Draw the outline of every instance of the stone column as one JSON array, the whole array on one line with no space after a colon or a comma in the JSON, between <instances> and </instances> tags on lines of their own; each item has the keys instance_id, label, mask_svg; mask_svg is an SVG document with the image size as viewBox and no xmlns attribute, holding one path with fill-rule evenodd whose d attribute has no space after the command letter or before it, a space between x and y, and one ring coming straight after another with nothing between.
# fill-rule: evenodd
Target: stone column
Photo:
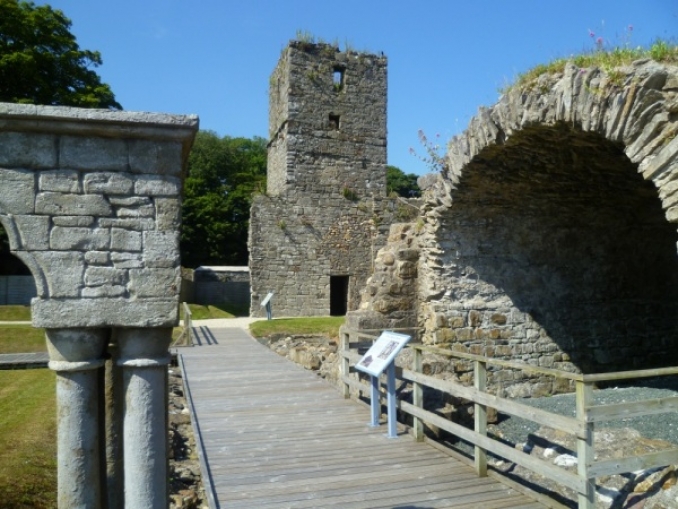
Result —
<instances>
[{"instance_id":1,"label":"stone column","mask_svg":"<svg viewBox=\"0 0 678 509\"><path fill-rule=\"evenodd\" d=\"M100 452L101 448L99 398L99 370L104 364L103 358L109 330L88 328L63 328L59 329L46 329L46 339L50 358L49 367L57 373L56 387L57 399L57 442L58 480L58 508L63 509L97 509L101 507L102 486Z\"/></svg>"},{"instance_id":2,"label":"stone column","mask_svg":"<svg viewBox=\"0 0 678 509\"><path fill-rule=\"evenodd\" d=\"M171 339L172 328L123 328L115 330L119 349L118 365L123 367L123 378L125 397L124 422L123 421L125 507L132 509L165 509L168 505L168 443L167 420L167 366L170 360L168 349Z\"/></svg>"}]
</instances>

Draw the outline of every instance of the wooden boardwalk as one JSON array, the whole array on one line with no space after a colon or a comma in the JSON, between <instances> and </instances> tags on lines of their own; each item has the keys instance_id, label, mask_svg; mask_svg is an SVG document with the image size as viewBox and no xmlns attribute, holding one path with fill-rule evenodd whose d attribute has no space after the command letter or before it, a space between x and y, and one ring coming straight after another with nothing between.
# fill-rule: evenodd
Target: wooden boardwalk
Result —
<instances>
[{"instance_id":1,"label":"wooden boardwalk","mask_svg":"<svg viewBox=\"0 0 678 509\"><path fill-rule=\"evenodd\" d=\"M199 334L200 346L179 349L203 448L203 469L207 469L214 498L210 504L215 508L279 509L283 508L402 509L473 508L491 509L508 508L538 509L544 506L491 478L478 478L472 469L426 444L414 442L408 434L392 440L386 437L386 427L369 428L369 408L356 402L343 399L339 391L313 373L297 366L261 345L240 328L200 329Z\"/></svg>"}]
</instances>

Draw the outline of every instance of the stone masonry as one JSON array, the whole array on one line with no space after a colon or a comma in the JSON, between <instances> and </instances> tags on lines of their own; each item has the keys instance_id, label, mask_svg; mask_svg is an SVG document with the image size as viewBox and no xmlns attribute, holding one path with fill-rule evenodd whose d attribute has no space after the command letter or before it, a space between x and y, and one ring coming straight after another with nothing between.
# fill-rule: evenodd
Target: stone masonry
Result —
<instances>
[{"instance_id":1,"label":"stone masonry","mask_svg":"<svg viewBox=\"0 0 678 509\"><path fill-rule=\"evenodd\" d=\"M167 463L166 371L171 330L178 320L180 199L184 166L198 125L197 117L0 103L0 220L8 234L12 252L26 264L36 281L37 297L32 300L33 326L45 328L51 368L57 372L58 436L58 507L167 508Z\"/></svg>"},{"instance_id":2,"label":"stone masonry","mask_svg":"<svg viewBox=\"0 0 678 509\"><path fill-rule=\"evenodd\" d=\"M372 270L372 261L376 252L385 242L388 224L397 209L396 203L386 198L386 58L382 55L346 51L342 52L332 45L292 41L283 53L270 81L269 138L267 196L256 196L252 204L249 241L252 296L251 316L262 316L261 300L271 291L275 294L272 302L274 315L299 316L342 314L359 306L359 292Z\"/></svg>"},{"instance_id":3,"label":"stone masonry","mask_svg":"<svg viewBox=\"0 0 678 509\"><path fill-rule=\"evenodd\" d=\"M581 69L569 63L562 73L542 75L532 83L509 90L493 108L481 109L465 133L451 140L447 157L448 169L420 180L427 188L422 213L410 243L419 253L416 280L410 280L418 297L412 303L424 342L471 353L516 360L547 367L588 373L673 365L678 361L674 345L678 332L678 267L676 223L678 219L678 68L644 60L608 73L598 68ZM395 278L377 283L375 274L363 295L362 311L349 315L349 323L389 326L397 316L392 309L378 310ZM562 390L548 378L526 381L519 372L502 371L493 373L493 381L501 382L509 395L536 395Z\"/></svg>"}]
</instances>

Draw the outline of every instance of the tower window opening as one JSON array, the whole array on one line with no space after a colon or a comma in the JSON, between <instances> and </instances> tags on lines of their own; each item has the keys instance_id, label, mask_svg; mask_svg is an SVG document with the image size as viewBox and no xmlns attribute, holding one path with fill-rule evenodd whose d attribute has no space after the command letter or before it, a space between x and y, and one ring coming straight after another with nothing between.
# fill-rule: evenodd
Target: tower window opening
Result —
<instances>
[{"instance_id":1,"label":"tower window opening","mask_svg":"<svg viewBox=\"0 0 678 509\"><path fill-rule=\"evenodd\" d=\"M332 113L330 113L329 116L329 128L338 130L340 127L340 115Z\"/></svg>"},{"instance_id":2,"label":"tower window opening","mask_svg":"<svg viewBox=\"0 0 678 509\"><path fill-rule=\"evenodd\" d=\"M335 90L340 91L344 89L344 69L340 67L335 67L333 70L333 85Z\"/></svg>"}]
</instances>

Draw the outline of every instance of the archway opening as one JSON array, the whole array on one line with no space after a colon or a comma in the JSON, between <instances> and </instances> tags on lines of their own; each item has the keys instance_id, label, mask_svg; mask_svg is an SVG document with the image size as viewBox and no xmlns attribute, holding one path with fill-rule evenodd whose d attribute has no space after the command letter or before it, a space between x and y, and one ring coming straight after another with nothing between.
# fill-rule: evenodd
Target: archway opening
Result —
<instances>
[{"instance_id":1,"label":"archway opening","mask_svg":"<svg viewBox=\"0 0 678 509\"><path fill-rule=\"evenodd\" d=\"M0 305L30 305L31 299L37 295L35 282L31 273L27 266L17 257L11 253L9 239L5 230L0 223Z\"/></svg>"},{"instance_id":2,"label":"archway opening","mask_svg":"<svg viewBox=\"0 0 678 509\"><path fill-rule=\"evenodd\" d=\"M486 147L464 170L462 180L452 195L454 202L442 219L441 245L445 250L444 261L450 284L446 297L461 304L458 312L466 327L461 337L466 343L484 345L485 353L515 358L561 369L578 369L585 373L621 370L673 364L678 360L673 344L678 334L678 266L676 226L667 222L654 185L644 180L619 146L596 134L579 132L565 125L532 127L514 134L505 145Z\"/></svg>"},{"instance_id":3,"label":"archway opening","mask_svg":"<svg viewBox=\"0 0 678 509\"><path fill-rule=\"evenodd\" d=\"M340 276L330 276L330 316L344 316L347 311L348 301L349 279L349 275L344 275Z\"/></svg>"}]
</instances>

